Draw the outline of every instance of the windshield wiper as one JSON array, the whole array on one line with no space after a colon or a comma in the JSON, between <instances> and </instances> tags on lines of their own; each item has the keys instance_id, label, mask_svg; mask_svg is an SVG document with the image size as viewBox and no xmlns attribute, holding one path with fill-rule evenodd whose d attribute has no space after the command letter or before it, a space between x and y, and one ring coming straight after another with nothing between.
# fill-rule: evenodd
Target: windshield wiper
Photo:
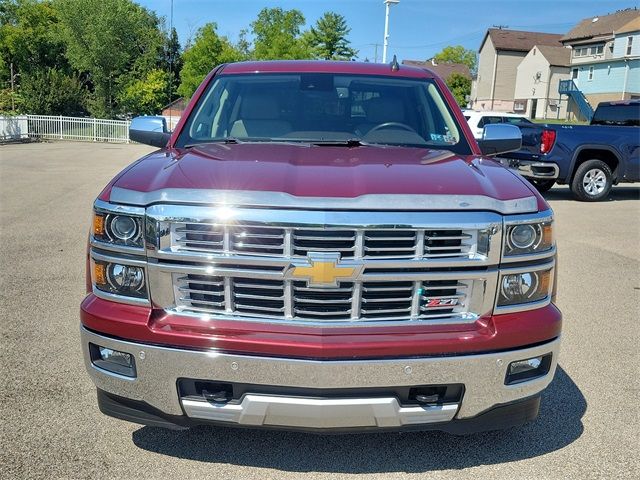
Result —
<instances>
[{"instance_id":1,"label":"windshield wiper","mask_svg":"<svg viewBox=\"0 0 640 480\"><path fill-rule=\"evenodd\" d=\"M344 146L349 148L361 146L369 146L370 144L361 140L357 138L352 138L344 140L310 140L309 143L313 145L322 146Z\"/></svg>"}]
</instances>

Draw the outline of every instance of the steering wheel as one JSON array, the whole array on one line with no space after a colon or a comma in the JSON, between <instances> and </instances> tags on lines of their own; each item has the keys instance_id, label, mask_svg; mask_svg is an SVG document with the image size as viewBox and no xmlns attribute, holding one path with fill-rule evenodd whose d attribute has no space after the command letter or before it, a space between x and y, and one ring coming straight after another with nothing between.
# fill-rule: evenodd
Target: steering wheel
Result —
<instances>
[{"instance_id":1,"label":"steering wheel","mask_svg":"<svg viewBox=\"0 0 640 480\"><path fill-rule=\"evenodd\" d=\"M370 129L367 133L367 135L375 131L388 128L399 128L410 132L417 133L413 128L408 125L398 122L385 122L374 127Z\"/></svg>"}]
</instances>

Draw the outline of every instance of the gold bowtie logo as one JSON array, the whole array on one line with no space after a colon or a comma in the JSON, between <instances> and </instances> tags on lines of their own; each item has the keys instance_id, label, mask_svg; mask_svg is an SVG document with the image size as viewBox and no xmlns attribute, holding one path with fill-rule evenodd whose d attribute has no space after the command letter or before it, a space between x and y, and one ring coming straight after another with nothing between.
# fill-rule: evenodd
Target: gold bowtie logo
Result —
<instances>
[{"instance_id":1,"label":"gold bowtie logo","mask_svg":"<svg viewBox=\"0 0 640 480\"><path fill-rule=\"evenodd\" d=\"M344 281L354 281L362 269L362 265L344 266L339 266L340 254L319 254L309 253L308 258L308 264L304 265L296 265L290 270L289 277L296 280L307 280L310 287L314 286L337 287L340 279Z\"/></svg>"}]
</instances>

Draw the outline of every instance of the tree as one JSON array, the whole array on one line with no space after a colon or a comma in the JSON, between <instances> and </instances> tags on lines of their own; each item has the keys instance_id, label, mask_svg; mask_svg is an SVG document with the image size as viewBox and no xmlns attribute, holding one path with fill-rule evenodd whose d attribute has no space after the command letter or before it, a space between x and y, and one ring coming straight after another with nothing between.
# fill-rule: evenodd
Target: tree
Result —
<instances>
[{"instance_id":1,"label":"tree","mask_svg":"<svg viewBox=\"0 0 640 480\"><path fill-rule=\"evenodd\" d=\"M195 37L193 45L183 54L184 65L180 73L181 82L177 92L185 98L190 98L208 73L218 64L242 60L242 53L224 36L218 35L216 23L208 23L199 29Z\"/></svg>"},{"instance_id":2,"label":"tree","mask_svg":"<svg viewBox=\"0 0 640 480\"><path fill-rule=\"evenodd\" d=\"M120 107L124 112L134 115L152 115L159 114L163 106L170 102L170 97L167 87L171 80L169 72L157 69L148 72L143 79L135 79L129 82L121 91L118 98Z\"/></svg>"},{"instance_id":3,"label":"tree","mask_svg":"<svg viewBox=\"0 0 640 480\"><path fill-rule=\"evenodd\" d=\"M305 23L305 19L302 13L297 9L287 10L278 7L276 8L265 8L260 11L256 20L250 24L255 39L254 44L253 57L260 60L279 59L300 59L313 58L313 51L301 35L301 28Z\"/></svg>"},{"instance_id":4,"label":"tree","mask_svg":"<svg viewBox=\"0 0 640 480\"><path fill-rule=\"evenodd\" d=\"M17 80L24 74L37 70L56 67L69 73L69 66L64 55L65 44L60 38L58 14L51 1L38 2L34 0L2 0L0 6L0 81L4 83L10 81L10 69L11 63Z\"/></svg>"},{"instance_id":5,"label":"tree","mask_svg":"<svg viewBox=\"0 0 640 480\"><path fill-rule=\"evenodd\" d=\"M21 82L21 86L22 110L32 114L49 115L75 115L84 112L85 107L86 91L81 81L77 78L55 68L39 69L25 75Z\"/></svg>"},{"instance_id":6,"label":"tree","mask_svg":"<svg viewBox=\"0 0 640 480\"><path fill-rule=\"evenodd\" d=\"M329 60L350 60L357 55L357 51L349 46L350 42L346 38L351 29L347 25L345 18L343 16L333 12L326 12L309 31L309 42L318 58Z\"/></svg>"},{"instance_id":7,"label":"tree","mask_svg":"<svg viewBox=\"0 0 640 480\"><path fill-rule=\"evenodd\" d=\"M445 81L456 101L460 107L465 107L467 104L467 97L471 92L471 79L465 76L458 73L452 73Z\"/></svg>"},{"instance_id":8,"label":"tree","mask_svg":"<svg viewBox=\"0 0 640 480\"><path fill-rule=\"evenodd\" d=\"M462 46L458 45L456 46L447 46L440 52L433 57L437 62L446 63L458 63L466 65L473 74L476 70L477 62L477 56L475 51L466 49Z\"/></svg>"},{"instance_id":9,"label":"tree","mask_svg":"<svg viewBox=\"0 0 640 480\"><path fill-rule=\"evenodd\" d=\"M125 75L131 75L135 78L143 78L147 71L157 67L162 56L163 36L159 27L160 21L155 14L130 0L57 0L56 4L58 8L66 46L66 55L72 67L80 72L86 72L93 91L92 100L88 106L95 116L110 116L117 112L118 87L129 84L128 79L119 78Z\"/></svg>"},{"instance_id":10,"label":"tree","mask_svg":"<svg viewBox=\"0 0 640 480\"><path fill-rule=\"evenodd\" d=\"M170 85L169 84L170 96L173 96L180 82L180 72L183 65L183 61L181 53L181 48L176 29L172 27L171 31L165 40L163 55L163 64L164 70L171 72ZM172 97L169 101L173 100Z\"/></svg>"}]
</instances>

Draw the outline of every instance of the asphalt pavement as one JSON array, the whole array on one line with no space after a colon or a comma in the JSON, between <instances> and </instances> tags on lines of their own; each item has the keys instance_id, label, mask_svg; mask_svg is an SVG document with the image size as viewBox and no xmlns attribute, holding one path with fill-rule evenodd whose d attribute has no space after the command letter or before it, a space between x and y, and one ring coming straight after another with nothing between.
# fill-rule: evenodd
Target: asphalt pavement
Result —
<instances>
[{"instance_id":1,"label":"asphalt pavement","mask_svg":"<svg viewBox=\"0 0 640 480\"><path fill-rule=\"evenodd\" d=\"M556 230L559 252L559 305L564 315L563 344L558 372L544 396L539 418L523 428L459 437L437 432L325 436L297 433L204 427L181 432L139 426L103 416L96 407L95 390L84 368L79 341L79 305L85 293L84 258L92 201L111 177L150 148L141 146L80 143L43 143L0 146L0 479L18 478L289 479L383 478L532 479L636 478L640 477L640 381L640 184L615 187L608 201L595 204L574 202L567 187L556 187L546 195L556 213Z\"/></svg>"}]
</instances>

